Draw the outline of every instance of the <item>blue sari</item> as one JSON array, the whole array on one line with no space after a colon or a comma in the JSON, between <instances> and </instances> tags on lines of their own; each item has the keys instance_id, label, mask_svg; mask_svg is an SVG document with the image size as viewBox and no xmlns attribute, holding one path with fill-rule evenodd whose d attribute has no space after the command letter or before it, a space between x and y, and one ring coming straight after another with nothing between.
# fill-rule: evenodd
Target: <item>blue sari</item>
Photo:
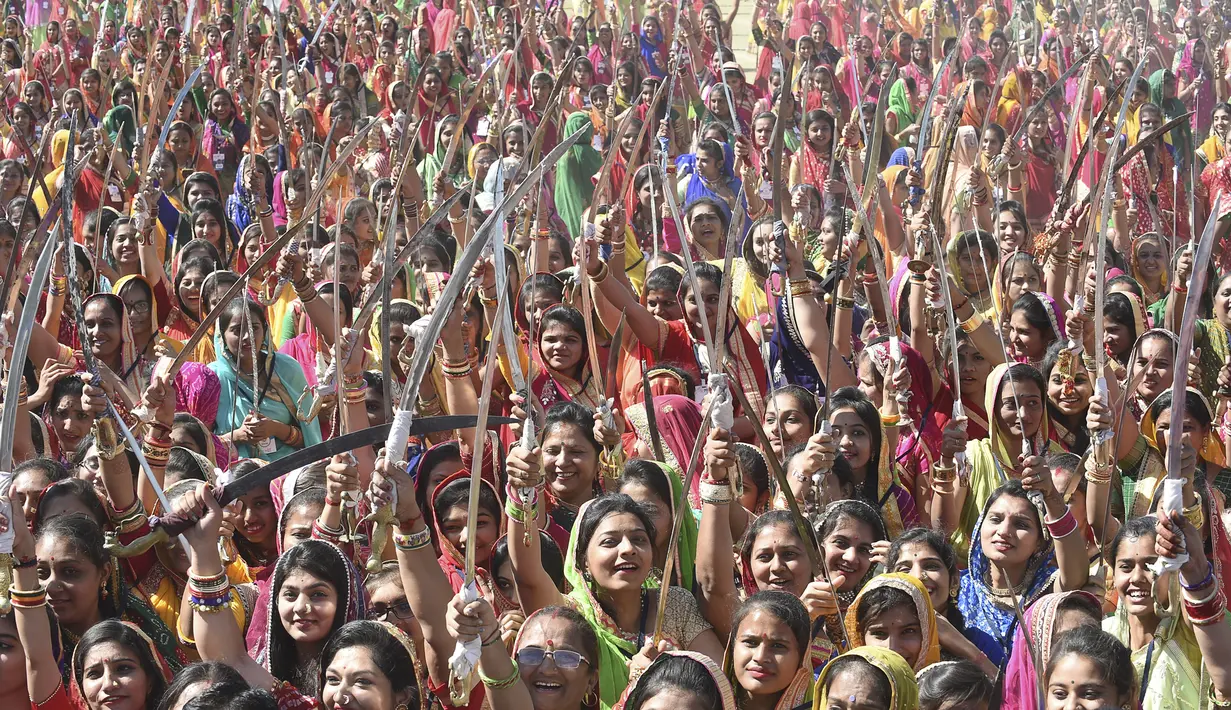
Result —
<instances>
[{"instance_id":1,"label":"blue sari","mask_svg":"<svg viewBox=\"0 0 1231 710\"><path fill-rule=\"evenodd\" d=\"M970 548L968 569L962 572L957 605L966 623L965 635L973 643L997 666L1001 668L1009 657L1017 623L1013 600L1006 593L993 591L990 583L991 563L985 556L978 541L978 534L991 503L995 498L994 494L985 505L971 534L973 541ZM1018 602L1023 610L1049 591L1059 571L1054 563L1054 544L1044 525L1040 514L1038 521L1044 536L1044 545L1029 558L1022 586L1018 590Z\"/></svg>"},{"instance_id":2,"label":"blue sari","mask_svg":"<svg viewBox=\"0 0 1231 710\"><path fill-rule=\"evenodd\" d=\"M272 381L260 402L259 411L262 416L300 429L303 436L302 449L323 441L316 419L305 421L300 419L297 404L307 389L307 384L300 364L292 358L275 352L269 341L267 329L264 349L267 355L274 358ZM246 416L255 407L252 387L239 376L237 364L225 346L219 327L214 335L214 348L218 358L208 366L218 375L221 385L218 410L213 430L220 436L240 428ZM265 452L248 443L239 443L235 445L241 458L261 458L268 461L277 460L299 450L273 438L277 448L272 452Z\"/></svg>"}]
</instances>

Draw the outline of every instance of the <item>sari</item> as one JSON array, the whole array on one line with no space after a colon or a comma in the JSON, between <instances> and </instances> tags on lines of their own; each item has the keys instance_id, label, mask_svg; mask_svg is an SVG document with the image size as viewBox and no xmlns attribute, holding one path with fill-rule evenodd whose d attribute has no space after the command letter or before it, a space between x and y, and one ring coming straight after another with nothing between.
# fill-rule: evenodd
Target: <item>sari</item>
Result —
<instances>
[{"instance_id":1,"label":"sari","mask_svg":"<svg viewBox=\"0 0 1231 710\"><path fill-rule=\"evenodd\" d=\"M994 665L1001 666L1009 656L1016 626L1015 603L1020 603L1024 607L1029 606L1049 591L1059 572L1053 562L1054 543L1039 513L1038 519L1043 545L1028 559L1022 583L1010 593L1005 590L994 589L990 582L991 563L986 557L977 539L989 506L985 505L971 531L976 543L970 545L967 569L961 573L957 605L967 623L965 636L980 649Z\"/></svg>"},{"instance_id":2,"label":"sari","mask_svg":"<svg viewBox=\"0 0 1231 710\"><path fill-rule=\"evenodd\" d=\"M907 491L913 492L919 475L926 477L933 462L938 460L941 448L942 430L936 427L932 415L935 405L933 401L933 383L931 369L918 351L905 344L900 344L901 353L911 377L908 401L904 404L903 422L894 458L901 484ZM883 341L866 347L873 364L882 377L887 373L891 356L889 342Z\"/></svg>"},{"instance_id":3,"label":"sari","mask_svg":"<svg viewBox=\"0 0 1231 710\"><path fill-rule=\"evenodd\" d=\"M588 113L579 111L569 115L564 127L564 135L568 136L584 127L587 133L562 156L556 166L557 170L554 191L555 206L572 239L582 238L583 213L590 207L595 190L594 178L603 166L603 156L590 144L594 129L594 125Z\"/></svg>"},{"instance_id":4,"label":"sari","mask_svg":"<svg viewBox=\"0 0 1231 710\"><path fill-rule=\"evenodd\" d=\"M1011 461L1005 443L1011 436L993 413L989 418L989 438L968 441L966 451L969 468L969 489L960 516L960 523L950 538L960 558L968 552L973 557L977 548L978 523L982 518L986 501L1001 483L1011 478L1020 478L1016 461ZM1006 363L996 366L990 374L985 392L985 412L992 413L997 412L997 403L1009 369ZM1051 439L1051 426L1046 408L1043 409L1038 430L1031 442L1034 452L1058 452L1063 450Z\"/></svg>"},{"instance_id":5,"label":"sari","mask_svg":"<svg viewBox=\"0 0 1231 710\"><path fill-rule=\"evenodd\" d=\"M1024 68L1014 68L1009 71L1002 84L1000 97L997 101L995 119L1008 133L1012 134L1016 132L1020 126L1023 114L1028 102L1032 86L1031 72Z\"/></svg>"},{"instance_id":6,"label":"sari","mask_svg":"<svg viewBox=\"0 0 1231 710\"><path fill-rule=\"evenodd\" d=\"M1169 604L1163 608L1155 601L1155 610L1159 617L1153 638L1147 646L1132 651L1129 624L1129 613L1122 600L1118 603L1114 613L1102 621L1102 629L1113 636L1130 649L1136 683L1139 689L1139 707L1143 710L1197 710L1208 706L1209 680L1203 669L1202 655L1192 627L1179 603L1181 590L1178 575L1169 575Z\"/></svg>"},{"instance_id":7,"label":"sari","mask_svg":"<svg viewBox=\"0 0 1231 710\"><path fill-rule=\"evenodd\" d=\"M1030 644L1026 637L1027 630L1034 647L1038 650L1039 660L1044 670L1049 663L1054 637L1054 626L1061 601L1073 596L1084 596L1096 604L1101 604L1101 600L1086 591L1071 591L1045 595L1025 610L1023 617L1028 629L1017 627L1014 633L1014 639L1005 673L1002 707L1018 710L1040 710L1037 706L1040 668L1036 668Z\"/></svg>"},{"instance_id":8,"label":"sari","mask_svg":"<svg viewBox=\"0 0 1231 710\"><path fill-rule=\"evenodd\" d=\"M440 549L440 554L437 561L441 569L445 574L454 593L459 592L465 585L466 554L451 543L440 526L440 519L434 514L438 496L449 484L461 479L470 480L472 467L464 466L461 470L456 471L440 481L431 494L432 520L434 537ZM494 604L499 600L496 593L491 570L475 564L475 584L481 596ZM479 483L495 495L497 490L491 479L482 476ZM490 465L484 465L483 474L494 477L495 472ZM497 615L518 607L495 608ZM504 527L507 520L500 516L501 536L505 533ZM496 494L496 500L500 502L500 496Z\"/></svg>"},{"instance_id":9,"label":"sari","mask_svg":"<svg viewBox=\"0 0 1231 710\"><path fill-rule=\"evenodd\" d=\"M442 119L436 124L434 147L419 166L418 171L429 201L435 203L437 199L435 184L435 179L442 171L446 171L446 180L455 188L461 185L466 179L464 157L468 155L470 149L469 142L463 127L449 116ZM448 155L449 145L444 141L443 134L446 126L451 124L455 126L455 131L462 131L461 135L455 134L453 139L461 141L453 159L455 164L460 163L459 172L447 171L444 163Z\"/></svg>"},{"instance_id":10,"label":"sari","mask_svg":"<svg viewBox=\"0 0 1231 710\"><path fill-rule=\"evenodd\" d=\"M895 115L897 119L899 132L917 122L918 110L915 106L915 102L906 83L903 79L899 79L891 86L888 99L887 112Z\"/></svg>"},{"instance_id":11,"label":"sari","mask_svg":"<svg viewBox=\"0 0 1231 710\"><path fill-rule=\"evenodd\" d=\"M1209 132L1212 122L1213 111L1217 101L1215 93L1216 81L1210 81L1209 77L1192 94L1180 112L1190 109L1196 112L1193 118L1196 135L1205 135ZM1185 44L1175 71L1177 78L1189 83L1204 74L1204 67L1194 61L1194 49L1197 42L1205 40L1191 39ZM1181 124L1184 131L1188 131L1188 123ZM1169 109L1166 118L1173 118ZM1153 77L1151 77L1151 87L1153 90ZM1183 155L1189 155L1186 151Z\"/></svg>"},{"instance_id":12,"label":"sari","mask_svg":"<svg viewBox=\"0 0 1231 710\"><path fill-rule=\"evenodd\" d=\"M68 677L72 680L67 687L63 682L59 685L49 698L41 702L31 702L31 708L45 708L49 710L56 708L89 708L80 684L84 669L78 668L76 653L64 648L57 656L61 664L65 658L69 659ZM129 620L121 619L120 623L136 634L145 645L148 653L153 660L164 687L172 681L174 674L183 668L185 664L177 663L176 656L167 656L167 649L156 638L140 625ZM37 6L38 2L30 5ZM150 679L151 684L155 679Z\"/></svg>"},{"instance_id":13,"label":"sari","mask_svg":"<svg viewBox=\"0 0 1231 710\"><path fill-rule=\"evenodd\" d=\"M653 606L649 602L649 595L644 592L639 633L629 633L622 630L600 604L592 588L594 583L582 565L577 552L580 525L574 525L570 534L564 564L564 575L572 589L565 598L590 624L598 639L599 653L594 666L599 671L600 709L607 710L616 706L629 683L628 661L641 650L647 639L653 636ZM701 614L694 596L682 588L671 586L665 591L668 595L661 637L677 648L686 648L702 633L712 627ZM586 502L578 513L579 519L585 515ZM647 579L647 587L653 582Z\"/></svg>"},{"instance_id":14,"label":"sari","mask_svg":"<svg viewBox=\"0 0 1231 710\"><path fill-rule=\"evenodd\" d=\"M967 291L962 283L959 250L965 240L958 238L951 238L945 248L948 269L953 284L959 292L970 300L976 311L986 319L995 322L999 322L992 286L994 282L994 274L990 272L995 269L998 254L991 259L987 267L986 280L988 287L985 292L972 293ZM981 270L983 265L981 260L979 264Z\"/></svg>"},{"instance_id":15,"label":"sari","mask_svg":"<svg viewBox=\"0 0 1231 710\"><path fill-rule=\"evenodd\" d=\"M314 420L304 421L299 417L298 404L307 387L302 368L292 358L274 351L266 331L263 347L266 357L273 359L273 368L268 373L270 380L264 396L256 397L252 385L240 375L239 366L223 342L221 332L216 331L214 337L217 358L209 366L218 377L221 384L218 413L214 426L214 432L228 433L240 428L246 415L255 408L262 416L299 428L303 438L302 449L322 442L319 424ZM258 452L252 444L246 443L235 444L238 455L243 458L261 457L272 462L298 450L277 439L272 439L275 450Z\"/></svg>"},{"instance_id":16,"label":"sari","mask_svg":"<svg viewBox=\"0 0 1231 710\"><path fill-rule=\"evenodd\" d=\"M865 646L864 641L858 630L857 618L859 609L866 596L871 590L882 587L894 588L909 595L915 607L923 639L921 653L914 666L914 671L919 671L928 666L941 660L941 653L936 615L927 591L918 579L908 574L895 572L878 575L864 585L847 611L845 617L846 634L853 649Z\"/></svg>"},{"instance_id":17,"label":"sari","mask_svg":"<svg viewBox=\"0 0 1231 710\"><path fill-rule=\"evenodd\" d=\"M884 674L891 688L889 710L916 710L919 703L919 695L915 672L897 652L881 647L862 646L849 651L838 657L851 656L858 656ZM822 671L817 679L813 695L812 710L826 710L830 707L827 687L833 667L831 663Z\"/></svg>"},{"instance_id":18,"label":"sari","mask_svg":"<svg viewBox=\"0 0 1231 710\"><path fill-rule=\"evenodd\" d=\"M703 421L702 411L698 403L682 395L670 394L665 395L655 394L654 398L656 431L663 446L664 463L674 469L677 474L687 471L692 463L690 457ZM653 452L652 438L644 399L628 406L624 412L632 431L625 434L625 451L629 459L635 457L635 445L638 441ZM693 485L688 494L689 505L695 511L699 511L701 506L699 496L699 477L694 477Z\"/></svg>"},{"instance_id":19,"label":"sari","mask_svg":"<svg viewBox=\"0 0 1231 710\"><path fill-rule=\"evenodd\" d=\"M1157 231L1146 231L1133 238L1131 242L1129 258L1129 271L1134 280L1141 286L1143 293L1143 302L1147 307L1165 297L1168 291L1168 273L1165 268L1160 275L1160 286L1157 292L1150 289L1146 280L1140 270L1139 252L1141 246L1147 242L1153 242L1166 250L1163 244L1163 238Z\"/></svg>"},{"instance_id":20,"label":"sari","mask_svg":"<svg viewBox=\"0 0 1231 710\"><path fill-rule=\"evenodd\" d=\"M1150 101L1161 108L1164 114L1164 120L1169 120L1183 115L1190 109L1185 103L1176 97L1164 98L1164 85L1168 74L1176 75L1168 70L1160 69L1149 76ZM1189 121L1183 121L1163 136L1162 141L1170 146L1182 156L1190 155L1193 149L1193 133ZM1209 82L1203 84L1199 93L1213 89ZM1207 99L1205 106L1213 106L1213 101ZM1200 118L1194 117L1199 122Z\"/></svg>"}]
</instances>

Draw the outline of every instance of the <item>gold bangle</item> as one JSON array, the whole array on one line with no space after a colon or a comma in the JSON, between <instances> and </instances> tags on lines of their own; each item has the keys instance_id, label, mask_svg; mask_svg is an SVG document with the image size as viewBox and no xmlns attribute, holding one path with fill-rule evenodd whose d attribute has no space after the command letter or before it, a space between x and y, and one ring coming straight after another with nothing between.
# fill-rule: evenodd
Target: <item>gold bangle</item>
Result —
<instances>
[{"instance_id":1,"label":"gold bangle","mask_svg":"<svg viewBox=\"0 0 1231 710\"><path fill-rule=\"evenodd\" d=\"M596 284L600 283L608 277L610 272L608 265L604 262L600 262L600 268L597 274L591 275L591 280Z\"/></svg>"},{"instance_id":2,"label":"gold bangle","mask_svg":"<svg viewBox=\"0 0 1231 710\"><path fill-rule=\"evenodd\" d=\"M1199 493L1195 493L1195 502L1192 507L1183 508L1183 514L1196 529L1200 530L1205 523L1205 518L1202 503L1202 498Z\"/></svg>"},{"instance_id":3,"label":"gold bangle","mask_svg":"<svg viewBox=\"0 0 1231 710\"><path fill-rule=\"evenodd\" d=\"M960 322L959 326L963 332L968 334L972 333L980 327L985 321L984 317L977 311L974 311L970 317Z\"/></svg>"}]
</instances>

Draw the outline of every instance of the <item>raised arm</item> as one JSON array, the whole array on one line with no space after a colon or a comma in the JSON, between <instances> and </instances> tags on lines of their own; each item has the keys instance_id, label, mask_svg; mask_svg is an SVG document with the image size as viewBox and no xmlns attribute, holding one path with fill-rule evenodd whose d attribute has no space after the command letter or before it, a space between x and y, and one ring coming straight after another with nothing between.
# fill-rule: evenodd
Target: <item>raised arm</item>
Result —
<instances>
[{"instance_id":1,"label":"raised arm","mask_svg":"<svg viewBox=\"0 0 1231 710\"><path fill-rule=\"evenodd\" d=\"M735 502L703 497L696 552L696 578L699 591L698 602L701 611L722 639L731 633L731 619L741 602L734 581L734 565L732 551L734 542L730 526L730 508ZM734 447L729 433L719 429L711 429L705 447L705 467L715 484L726 484L736 463Z\"/></svg>"},{"instance_id":2,"label":"raised arm","mask_svg":"<svg viewBox=\"0 0 1231 710\"><path fill-rule=\"evenodd\" d=\"M590 277L595 304L604 326L613 332L617 324L620 312L626 313L628 327L634 337L657 355L660 345L660 321L644 307L629 288L618 280L609 277L609 266L599 259L597 239L587 239L586 255L587 259L584 265Z\"/></svg>"},{"instance_id":3,"label":"raised arm","mask_svg":"<svg viewBox=\"0 0 1231 710\"><path fill-rule=\"evenodd\" d=\"M9 516L5 522L14 534L12 554L15 567L13 571L13 610L18 636L24 651L27 694L36 707L51 699L63 682L53 649L52 630L45 603L46 586L41 583L37 566L30 563L36 560L34 539L26 524L21 505L13 503L11 493L6 491L0 501L8 505ZM26 597L30 600L24 603L19 597ZM35 606L40 597L45 601Z\"/></svg>"},{"instance_id":4,"label":"raised arm","mask_svg":"<svg viewBox=\"0 0 1231 710\"><path fill-rule=\"evenodd\" d=\"M545 607L563 603L563 597L553 580L544 569L541 556L540 537L537 532L545 521L545 497L541 464L541 447L529 452L519 445L510 449L506 461L509 480L508 489L510 496L506 511L518 511L509 515L508 539L529 544L509 544L509 555L523 612L527 615ZM512 494L523 488L535 489L538 502L533 510L527 511L529 501L516 499Z\"/></svg>"},{"instance_id":5,"label":"raised arm","mask_svg":"<svg viewBox=\"0 0 1231 710\"><path fill-rule=\"evenodd\" d=\"M1054 538L1056 563L1059 570L1060 591L1074 591L1082 589L1088 583L1090 566L1087 551L1086 539L1082 535L1070 509L1054 486L1051 471L1047 468L1044 458L1040 456L1024 456L1019 460L1023 468L1022 485L1028 491L1038 491L1042 493L1045 510L1044 525L1069 528L1070 533Z\"/></svg>"}]
</instances>

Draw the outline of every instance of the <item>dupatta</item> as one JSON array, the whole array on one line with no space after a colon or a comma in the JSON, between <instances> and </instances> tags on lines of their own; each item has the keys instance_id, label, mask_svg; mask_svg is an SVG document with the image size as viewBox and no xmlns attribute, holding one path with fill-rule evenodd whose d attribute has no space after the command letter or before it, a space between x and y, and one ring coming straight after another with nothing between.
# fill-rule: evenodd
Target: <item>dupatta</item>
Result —
<instances>
[{"instance_id":1,"label":"dupatta","mask_svg":"<svg viewBox=\"0 0 1231 710\"><path fill-rule=\"evenodd\" d=\"M469 480L471 476L471 467L464 467L441 481L432 492L430 505L433 512L432 519L433 533L441 553L437 560L441 569L445 574L454 593L459 592L465 584L465 553L454 546L448 539L440 527L440 521L435 514L436 499L448 485L458 480ZM495 592L491 571L475 564L475 581L481 595L495 604L500 599ZM479 485L487 487L494 495L497 489L490 479L482 477ZM500 523L502 536L505 532L506 520L502 514ZM493 474L491 466L483 466L483 474ZM497 616L510 608L496 608ZM501 501L498 494L496 500Z\"/></svg>"},{"instance_id":2,"label":"dupatta","mask_svg":"<svg viewBox=\"0 0 1231 710\"><path fill-rule=\"evenodd\" d=\"M732 684L724 673L722 668L710 657L697 652L683 650L671 650L663 653L660 657L684 657L692 659L704 667L718 688L721 700L721 706L713 710L738 710L735 694ZM627 700L634 690L648 673L648 669L643 673L622 692L617 703L613 706L613 710L624 710Z\"/></svg>"},{"instance_id":3,"label":"dupatta","mask_svg":"<svg viewBox=\"0 0 1231 710\"><path fill-rule=\"evenodd\" d=\"M590 205L595 191L594 177L601 169L604 161L602 156L592 145L591 140L594 133L594 125L588 113L580 111L569 114L564 127L564 135L570 135L584 127L587 133L564 154L557 164L557 172L553 197L556 208L570 235L574 239L582 237L583 214Z\"/></svg>"},{"instance_id":4,"label":"dupatta","mask_svg":"<svg viewBox=\"0 0 1231 710\"><path fill-rule=\"evenodd\" d=\"M688 397L674 394L656 394L654 398L656 427L663 446L664 464L672 469L675 475L681 479L691 463L690 457L703 420L702 411L698 403ZM644 401L640 401L626 407L625 415L632 427L635 438L652 451L652 438ZM691 489L687 492L690 509L700 511L699 477L695 477Z\"/></svg>"},{"instance_id":5,"label":"dupatta","mask_svg":"<svg viewBox=\"0 0 1231 710\"><path fill-rule=\"evenodd\" d=\"M851 650L838 657L857 656L861 658L884 674L891 688L889 710L916 710L919 704L917 683L914 670L909 666L900 654L887 648L879 647L863 646ZM833 667L832 662L819 674L813 695L812 710L826 710L830 707L827 687Z\"/></svg>"},{"instance_id":6,"label":"dupatta","mask_svg":"<svg viewBox=\"0 0 1231 710\"><path fill-rule=\"evenodd\" d=\"M863 637L859 634L857 621L858 611L866 596L871 590L882 587L895 588L910 596L919 619L923 643L921 653L914 666L915 672L941 660L941 654L936 617L930 598L926 590L918 579L906 573L886 573L877 576L864 585L847 611L845 617L845 624L847 635L853 648L865 647Z\"/></svg>"},{"instance_id":7,"label":"dupatta","mask_svg":"<svg viewBox=\"0 0 1231 710\"><path fill-rule=\"evenodd\" d=\"M1178 602L1181 592L1178 575L1170 575L1169 588L1169 604L1163 608L1155 601L1155 610L1159 618L1153 639L1147 646L1130 652L1142 710L1196 710L1206 706L1208 682L1204 676L1202 656L1191 626L1186 620ZM1121 599L1113 615L1102 621L1102 629L1114 636L1126 646L1130 645L1129 614Z\"/></svg>"}]
</instances>

